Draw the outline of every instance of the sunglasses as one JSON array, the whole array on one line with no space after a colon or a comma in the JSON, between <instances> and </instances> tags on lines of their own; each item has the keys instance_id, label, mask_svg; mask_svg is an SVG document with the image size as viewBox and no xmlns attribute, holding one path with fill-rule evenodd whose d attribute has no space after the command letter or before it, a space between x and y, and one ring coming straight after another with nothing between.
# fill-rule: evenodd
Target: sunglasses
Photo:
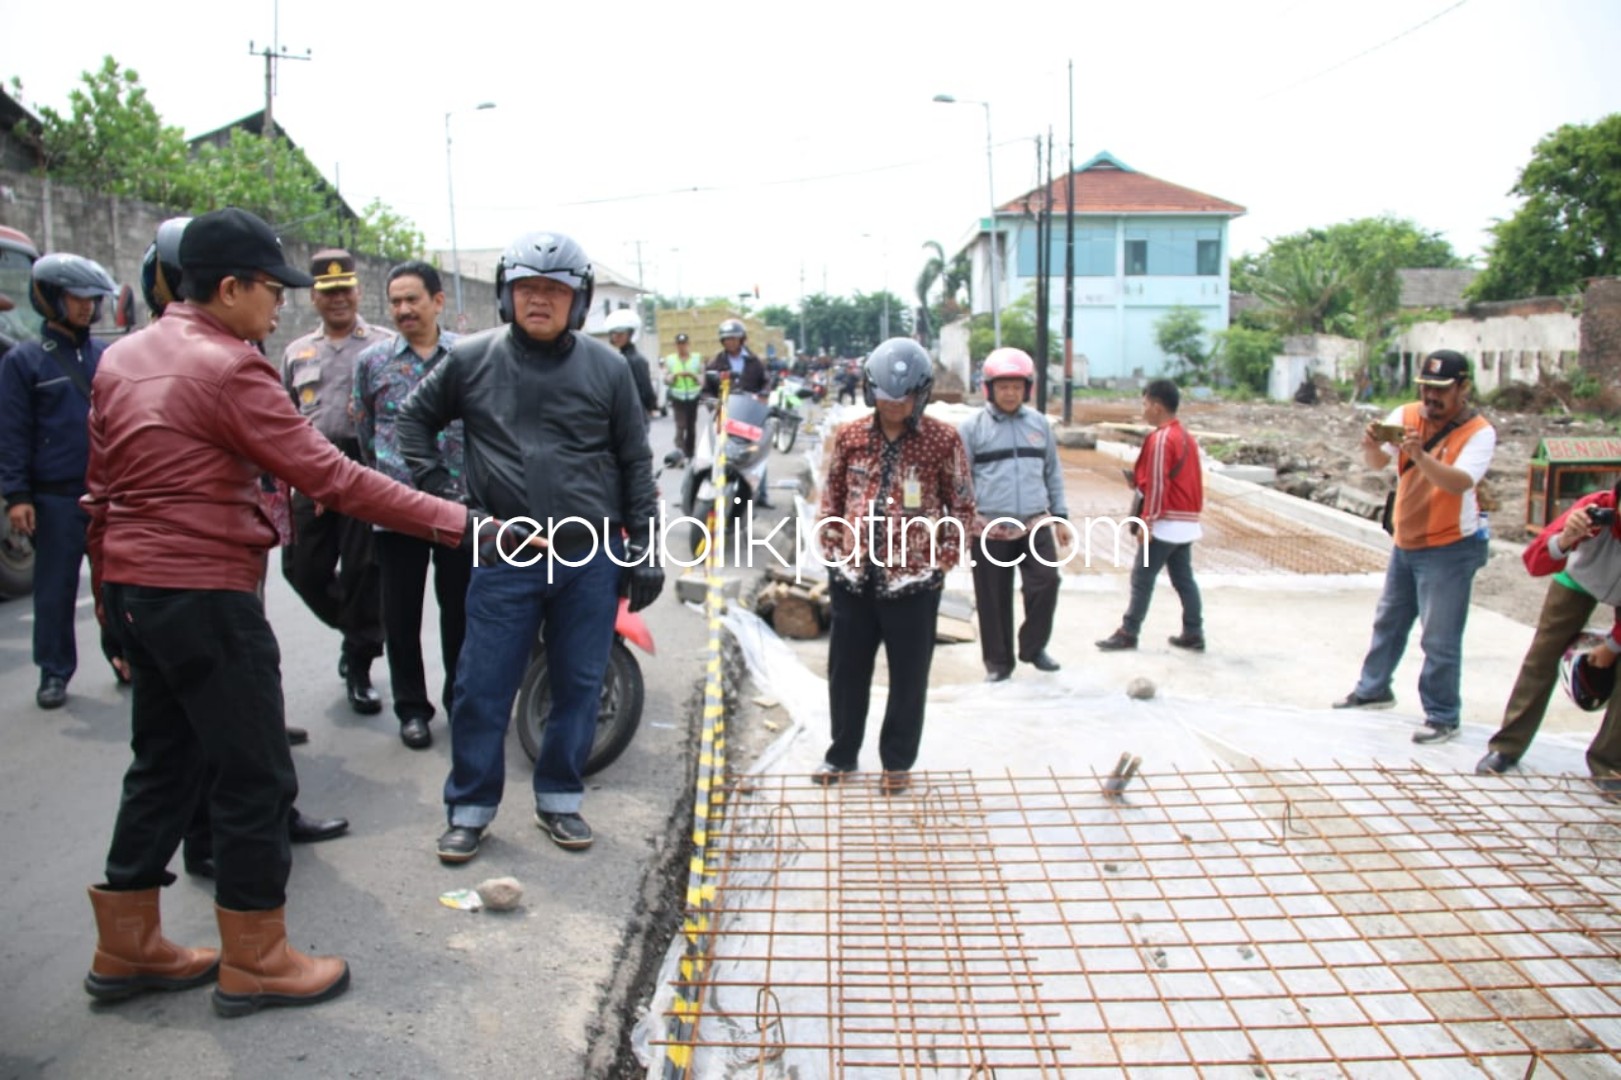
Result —
<instances>
[{"instance_id":1,"label":"sunglasses","mask_svg":"<svg viewBox=\"0 0 1621 1080\"><path fill-rule=\"evenodd\" d=\"M287 288L284 284L264 278L255 277L247 279L252 283L262 286L271 293L278 307L284 305L286 301L285 296Z\"/></svg>"}]
</instances>

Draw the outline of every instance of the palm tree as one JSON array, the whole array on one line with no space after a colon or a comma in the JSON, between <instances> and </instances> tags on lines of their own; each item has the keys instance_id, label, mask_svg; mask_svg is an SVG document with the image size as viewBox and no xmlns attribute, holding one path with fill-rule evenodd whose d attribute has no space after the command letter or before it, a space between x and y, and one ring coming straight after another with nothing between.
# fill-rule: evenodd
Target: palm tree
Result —
<instances>
[{"instance_id":1,"label":"palm tree","mask_svg":"<svg viewBox=\"0 0 1621 1080\"><path fill-rule=\"evenodd\" d=\"M1270 314L1284 333L1322 333L1328 329L1328 322L1342 298L1348 296L1351 284L1343 267L1319 245L1289 247L1268 259L1253 287L1254 294L1266 304Z\"/></svg>"},{"instance_id":2,"label":"palm tree","mask_svg":"<svg viewBox=\"0 0 1621 1080\"><path fill-rule=\"evenodd\" d=\"M932 253L925 263L919 274L916 284L916 291L919 302L917 323L918 339L927 346L930 337L929 306L928 295L945 270L945 258L942 245L935 241L929 241L922 245L923 249Z\"/></svg>"}]
</instances>

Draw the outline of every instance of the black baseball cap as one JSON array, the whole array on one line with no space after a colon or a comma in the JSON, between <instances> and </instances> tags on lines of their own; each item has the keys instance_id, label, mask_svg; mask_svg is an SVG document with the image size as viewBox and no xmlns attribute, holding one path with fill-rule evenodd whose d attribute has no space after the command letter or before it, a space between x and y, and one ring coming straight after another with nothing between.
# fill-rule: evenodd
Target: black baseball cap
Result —
<instances>
[{"instance_id":1,"label":"black baseball cap","mask_svg":"<svg viewBox=\"0 0 1621 1080\"><path fill-rule=\"evenodd\" d=\"M313 285L314 278L289 264L278 237L268 224L256 215L243 209L232 207L199 215L191 221L182 235L179 258L182 269L259 270L287 286L304 288Z\"/></svg>"},{"instance_id":2,"label":"black baseball cap","mask_svg":"<svg viewBox=\"0 0 1621 1080\"><path fill-rule=\"evenodd\" d=\"M675 337L675 341L677 344L689 342L689 338L687 334L683 332L684 333L678 333Z\"/></svg>"},{"instance_id":3,"label":"black baseball cap","mask_svg":"<svg viewBox=\"0 0 1621 1080\"><path fill-rule=\"evenodd\" d=\"M1427 356L1415 381L1420 385L1439 387L1445 387L1472 380L1472 370L1470 361L1462 354L1450 349L1435 350Z\"/></svg>"}]
</instances>

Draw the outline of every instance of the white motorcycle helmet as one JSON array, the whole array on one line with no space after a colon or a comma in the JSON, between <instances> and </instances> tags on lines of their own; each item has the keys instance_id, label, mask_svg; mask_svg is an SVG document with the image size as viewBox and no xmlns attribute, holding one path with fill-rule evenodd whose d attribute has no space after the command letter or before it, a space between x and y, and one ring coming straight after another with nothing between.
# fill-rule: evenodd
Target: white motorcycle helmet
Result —
<instances>
[{"instance_id":1,"label":"white motorcycle helmet","mask_svg":"<svg viewBox=\"0 0 1621 1080\"><path fill-rule=\"evenodd\" d=\"M634 310L629 308L620 308L609 314L605 322L606 333L629 332L630 340L634 342L641 325L641 319Z\"/></svg>"}]
</instances>

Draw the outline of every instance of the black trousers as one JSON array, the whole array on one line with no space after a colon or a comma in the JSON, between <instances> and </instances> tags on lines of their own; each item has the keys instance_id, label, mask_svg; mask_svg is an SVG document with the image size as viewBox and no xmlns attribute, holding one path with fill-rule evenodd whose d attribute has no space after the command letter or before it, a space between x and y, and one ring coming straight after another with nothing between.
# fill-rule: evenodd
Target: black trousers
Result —
<instances>
[{"instance_id":1,"label":"black trousers","mask_svg":"<svg viewBox=\"0 0 1621 1080\"><path fill-rule=\"evenodd\" d=\"M290 502L295 542L283 548L282 567L284 576L313 613L324 623L343 634L343 657L351 666L365 670L384 650L379 574L375 561L372 526L327 508L317 515L312 499L295 491Z\"/></svg>"},{"instance_id":2,"label":"black trousers","mask_svg":"<svg viewBox=\"0 0 1621 1080\"><path fill-rule=\"evenodd\" d=\"M881 767L887 771L908 771L916 760L923 730L928 677L932 660L941 590L931 589L896 599L871 598L835 585L830 589L832 616L828 661L832 740L824 760L842 769L855 770L863 742L878 647L883 644L888 665L889 687L879 744Z\"/></svg>"},{"instance_id":3,"label":"black trousers","mask_svg":"<svg viewBox=\"0 0 1621 1080\"><path fill-rule=\"evenodd\" d=\"M432 562L435 594L440 614L440 639L445 683L443 699L447 717L451 711L456 669L466 631L466 595L472 567L472 554L393 531L377 531L373 538L381 585L385 640L395 714L402 721L414 718L429 720L436 714L427 691L421 642L421 631L427 570Z\"/></svg>"},{"instance_id":4,"label":"black trousers","mask_svg":"<svg viewBox=\"0 0 1621 1080\"><path fill-rule=\"evenodd\" d=\"M127 772L106 865L107 885L114 889L140 890L173 882L167 866L189 825L197 798L209 800L218 904L231 910L271 910L283 906L291 859L287 824L298 786L285 730L279 648L257 595L225 590L177 590L107 583L103 595L108 617L117 624L133 678L131 719L133 760ZM213 783L200 792L205 765Z\"/></svg>"},{"instance_id":5,"label":"black trousers","mask_svg":"<svg viewBox=\"0 0 1621 1080\"><path fill-rule=\"evenodd\" d=\"M1031 661L1044 651L1051 637L1060 583L1055 544L1051 527L1044 527L1022 537L1007 540L983 539L976 547L973 574L983 659L987 671L1010 673L1015 667L1013 593L1015 571L1021 579L1025 619L1017 634L1017 660Z\"/></svg>"},{"instance_id":6,"label":"black trousers","mask_svg":"<svg viewBox=\"0 0 1621 1080\"><path fill-rule=\"evenodd\" d=\"M689 459L693 456L695 447L695 435L699 400L684 401L672 398L669 401L669 408L674 418L675 430L675 446Z\"/></svg>"}]
</instances>

